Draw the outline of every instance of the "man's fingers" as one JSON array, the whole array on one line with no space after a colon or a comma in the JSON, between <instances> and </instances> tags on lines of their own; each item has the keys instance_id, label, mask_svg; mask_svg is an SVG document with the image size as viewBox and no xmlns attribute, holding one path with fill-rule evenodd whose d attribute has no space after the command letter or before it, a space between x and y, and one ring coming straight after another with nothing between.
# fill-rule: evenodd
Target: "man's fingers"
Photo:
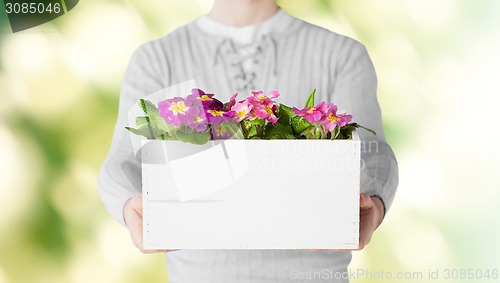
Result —
<instances>
[{"instance_id":1,"label":"man's fingers","mask_svg":"<svg viewBox=\"0 0 500 283\"><path fill-rule=\"evenodd\" d=\"M369 195L365 193L361 193L363 194L360 194L360 206L361 208L370 207L372 205L372 201Z\"/></svg>"},{"instance_id":2,"label":"man's fingers","mask_svg":"<svg viewBox=\"0 0 500 283\"><path fill-rule=\"evenodd\" d=\"M142 217L142 197L136 197L134 201L134 208Z\"/></svg>"}]
</instances>

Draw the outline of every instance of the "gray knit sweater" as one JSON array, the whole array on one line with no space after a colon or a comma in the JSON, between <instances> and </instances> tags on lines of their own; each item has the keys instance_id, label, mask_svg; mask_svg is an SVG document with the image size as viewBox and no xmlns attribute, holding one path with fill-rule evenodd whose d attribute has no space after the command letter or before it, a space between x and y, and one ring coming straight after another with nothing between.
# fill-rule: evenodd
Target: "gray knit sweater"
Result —
<instances>
[{"instance_id":1,"label":"gray knit sweater","mask_svg":"<svg viewBox=\"0 0 500 283\"><path fill-rule=\"evenodd\" d=\"M249 96L251 90L279 90L281 96L276 100L287 105L302 106L311 90L317 88L317 101L335 102L340 109L352 114L355 121L378 132L376 136L360 131L362 141L377 141L377 146L365 151L362 155L365 167L361 175L361 190L382 199L387 211L395 194L398 178L396 158L385 140L381 120L381 114L376 95L376 77L373 65L364 46L354 40L292 17L288 28L260 36L256 41L251 52L243 56L238 51L240 46L230 39L206 33L193 22L177 29L168 35L143 45L135 52L125 73L120 95L119 114L110 151L102 167L98 179L101 197L110 214L119 222L124 224L122 212L124 203L127 199L141 191L140 161L135 158L129 133L125 129L128 110L141 98L173 84L195 79L200 88L210 93L214 93L225 102L235 92L239 92L241 97ZM166 254L169 282L229 282L348 282L344 279L336 280L347 267L351 259L351 253L313 252L302 250L182 250ZM252 68L243 68L242 64L250 55L252 62Z\"/></svg>"}]
</instances>

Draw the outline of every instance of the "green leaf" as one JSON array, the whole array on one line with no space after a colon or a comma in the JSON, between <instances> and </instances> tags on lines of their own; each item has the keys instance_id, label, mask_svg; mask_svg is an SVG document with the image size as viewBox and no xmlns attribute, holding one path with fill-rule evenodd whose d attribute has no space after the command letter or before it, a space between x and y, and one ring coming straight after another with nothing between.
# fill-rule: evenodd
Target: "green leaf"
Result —
<instances>
[{"instance_id":1,"label":"green leaf","mask_svg":"<svg viewBox=\"0 0 500 283\"><path fill-rule=\"evenodd\" d=\"M129 127L125 127L127 130L134 134L146 137L148 139L155 139L156 137L153 132L151 127L150 127L147 125L143 125L137 129Z\"/></svg>"},{"instance_id":2,"label":"green leaf","mask_svg":"<svg viewBox=\"0 0 500 283\"><path fill-rule=\"evenodd\" d=\"M165 121L160 115L158 110L154 104L148 100L140 99L139 103L141 107L144 112L149 118L151 126L154 129L158 129L164 132L169 132L176 126L168 125Z\"/></svg>"},{"instance_id":3,"label":"green leaf","mask_svg":"<svg viewBox=\"0 0 500 283\"><path fill-rule=\"evenodd\" d=\"M275 132L275 133L268 135L265 136L265 139L296 139L296 137L294 135L286 133L280 132Z\"/></svg>"},{"instance_id":4,"label":"green leaf","mask_svg":"<svg viewBox=\"0 0 500 283\"><path fill-rule=\"evenodd\" d=\"M181 131L177 131L176 134L177 139L183 142L200 145L206 144L209 141L211 137L210 133L186 133Z\"/></svg>"},{"instance_id":5,"label":"green leaf","mask_svg":"<svg viewBox=\"0 0 500 283\"><path fill-rule=\"evenodd\" d=\"M137 117L136 120L136 126L141 127L139 126L146 125L150 125L150 122L149 117L145 116L140 116L142 117Z\"/></svg>"},{"instance_id":6,"label":"green leaf","mask_svg":"<svg viewBox=\"0 0 500 283\"><path fill-rule=\"evenodd\" d=\"M246 138L249 139L257 135L256 125L252 125L248 130L248 132Z\"/></svg>"},{"instance_id":7,"label":"green leaf","mask_svg":"<svg viewBox=\"0 0 500 283\"><path fill-rule=\"evenodd\" d=\"M305 131L314 127L314 125L313 125L307 121L302 117L298 116L297 116L291 119L291 125L293 130L295 134L299 135L303 133Z\"/></svg>"},{"instance_id":8,"label":"green leaf","mask_svg":"<svg viewBox=\"0 0 500 283\"><path fill-rule=\"evenodd\" d=\"M232 139L244 139L243 132L239 123L225 122L223 122L222 125L225 131L229 133Z\"/></svg>"},{"instance_id":9,"label":"green leaf","mask_svg":"<svg viewBox=\"0 0 500 283\"><path fill-rule=\"evenodd\" d=\"M257 119L253 120L242 120L241 124L243 128L243 132L246 139L249 139L259 134L263 129L264 124L265 126L265 119Z\"/></svg>"},{"instance_id":10,"label":"green leaf","mask_svg":"<svg viewBox=\"0 0 500 283\"><path fill-rule=\"evenodd\" d=\"M352 132L356 130L357 126L356 124L348 124L340 128L340 132L336 138L337 139L345 139L349 140L352 139Z\"/></svg>"},{"instance_id":11,"label":"green leaf","mask_svg":"<svg viewBox=\"0 0 500 283\"><path fill-rule=\"evenodd\" d=\"M287 105L280 104L278 108L277 115L279 124L280 123L290 123L290 119L297 116L290 107L286 106Z\"/></svg>"},{"instance_id":12,"label":"green leaf","mask_svg":"<svg viewBox=\"0 0 500 283\"><path fill-rule=\"evenodd\" d=\"M305 108L310 107L314 107L315 105L315 101L314 103L316 90L315 88L308 98L304 107Z\"/></svg>"},{"instance_id":13,"label":"green leaf","mask_svg":"<svg viewBox=\"0 0 500 283\"><path fill-rule=\"evenodd\" d=\"M373 134L373 135L377 135L376 132L370 129L358 124L356 124L357 128L361 128Z\"/></svg>"},{"instance_id":14,"label":"green leaf","mask_svg":"<svg viewBox=\"0 0 500 283\"><path fill-rule=\"evenodd\" d=\"M251 125L264 126L265 122L265 119L257 119L253 120L249 120L251 121L245 120L245 121L249 123Z\"/></svg>"},{"instance_id":15,"label":"green leaf","mask_svg":"<svg viewBox=\"0 0 500 283\"><path fill-rule=\"evenodd\" d=\"M264 138L267 139L276 139L277 136L288 135L293 137L291 138L295 138L293 135L293 130L290 124L288 123L278 123L274 124L270 123L266 125L265 130ZM285 138L288 139L290 138Z\"/></svg>"}]
</instances>

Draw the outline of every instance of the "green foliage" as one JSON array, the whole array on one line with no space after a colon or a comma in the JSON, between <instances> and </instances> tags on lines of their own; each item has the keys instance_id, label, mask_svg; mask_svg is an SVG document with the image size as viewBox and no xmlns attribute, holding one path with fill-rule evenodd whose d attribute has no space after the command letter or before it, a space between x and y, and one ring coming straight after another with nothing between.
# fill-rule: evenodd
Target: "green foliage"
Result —
<instances>
[{"instance_id":1,"label":"green foliage","mask_svg":"<svg viewBox=\"0 0 500 283\"><path fill-rule=\"evenodd\" d=\"M137 117L136 120L136 126L141 127L139 126L145 125L149 125L150 123L149 117L145 116L140 116L142 117Z\"/></svg>"},{"instance_id":2,"label":"green foliage","mask_svg":"<svg viewBox=\"0 0 500 283\"><path fill-rule=\"evenodd\" d=\"M155 132L155 134L159 133L162 134L167 131L172 130L172 127L168 125L162 117L161 117L159 112L155 105L151 102L147 100L141 99L140 100L140 104L142 109L149 119L150 126L154 129L152 130L156 130L159 132Z\"/></svg>"},{"instance_id":3,"label":"green foliage","mask_svg":"<svg viewBox=\"0 0 500 283\"><path fill-rule=\"evenodd\" d=\"M224 126L225 131L228 132L232 139L244 139L244 135L240 124L238 123L227 122L223 122L222 125L223 128Z\"/></svg>"},{"instance_id":4,"label":"green foliage","mask_svg":"<svg viewBox=\"0 0 500 283\"><path fill-rule=\"evenodd\" d=\"M268 123L265 128L265 133L263 137L265 139L295 139L292 127L290 123L292 117L296 115L289 106L281 105L278 108L277 114L278 120L276 124Z\"/></svg>"},{"instance_id":5,"label":"green foliage","mask_svg":"<svg viewBox=\"0 0 500 283\"><path fill-rule=\"evenodd\" d=\"M195 144L200 145L206 144L210 139L211 137L210 133L198 132L191 133L187 133L182 131L178 131L176 135L177 139L183 142Z\"/></svg>"},{"instance_id":6,"label":"green foliage","mask_svg":"<svg viewBox=\"0 0 500 283\"><path fill-rule=\"evenodd\" d=\"M255 137L262 137L262 136L264 132L265 119L257 119L253 120L243 120L241 123L243 130L243 134L246 139L249 139Z\"/></svg>"},{"instance_id":7,"label":"green foliage","mask_svg":"<svg viewBox=\"0 0 500 283\"><path fill-rule=\"evenodd\" d=\"M303 133L307 130L314 128L315 126L307 121L302 117L296 116L291 119L291 126L293 130L296 135L299 135Z\"/></svg>"},{"instance_id":8,"label":"green foliage","mask_svg":"<svg viewBox=\"0 0 500 283\"><path fill-rule=\"evenodd\" d=\"M308 98L304 107L305 108L310 107L314 107L315 105L315 97L316 89L314 89Z\"/></svg>"},{"instance_id":9,"label":"green foliage","mask_svg":"<svg viewBox=\"0 0 500 283\"><path fill-rule=\"evenodd\" d=\"M281 123L290 123L290 120L294 117L296 116L291 107L289 107L283 104L280 104L278 108L277 115L277 116L279 120L278 122Z\"/></svg>"},{"instance_id":10,"label":"green foliage","mask_svg":"<svg viewBox=\"0 0 500 283\"><path fill-rule=\"evenodd\" d=\"M265 133L263 137L265 139L295 139L295 136L293 135L293 131L290 125L291 124L279 123L279 122L275 124L274 125L270 123L265 127Z\"/></svg>"},{"instance_id":11,"label":"green foliage","mask_svg":"<svg viewBox=\"0 0 500 283\"><path fill-rule=\"evenodd\" d=\"M143 111L147 116L141 116L136 118L136 126L140 128L124 127L129 131L134 134L138 135L143 136L148 139L158 139L163 140L168 139L172 139L176 134L177 127L167 124L163 118L161 117L157 108L153 103L147 100L141 99L140 98L139 105Z\"/></svg>"},{"instance_id":12,"label":"green foliage","mask_svg":"<svg viewBox=\"0 0 500 283\"><path fill-rule=\"evenodd\" d=\"M155 136L152 129L149 124L143 124L143 125L136 129L137 128L125 127L125 129L126 129L132 133L138 135L143 136L148 139L155 139Z\"/></svg>"}]
</instances>

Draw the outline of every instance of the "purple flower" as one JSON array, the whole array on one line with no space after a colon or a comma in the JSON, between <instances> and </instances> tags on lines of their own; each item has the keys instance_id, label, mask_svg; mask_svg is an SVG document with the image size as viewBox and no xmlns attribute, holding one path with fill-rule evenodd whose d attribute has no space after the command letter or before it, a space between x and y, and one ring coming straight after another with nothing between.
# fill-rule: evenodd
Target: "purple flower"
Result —
<instances>
[{"instance_id":1,"label":"purple flower","mask_svg":"<svg viewBox=\"0 0 500 283\"><path fill-rule=\"evenodd\" d=\"M223 122L227 122L232 121L232 119L235 113L234 111L226 111L211 109L206 110L205 108L205 114L207 118L209 123L215 125L219 124Z\"/></svg>"},{"instance_id":2,"label":"purple flower","mask_svg":"<svg viewBox=\"0 0 500 283\"><path fill-rule=\"evenodd\" d=\"M217 139L229 139L231 136L226 130L222 124L218 124L220 125L214 125L212 128L211 133L212 139L216 140Z\"/></svg>"},{"instance_id":3,"label":"purple flower","mask_svg":"<svg viewBox=\"0 0 500 283\"><path fill-rule=\"evenodd\" d=\"M201 132L206 130L208 126L208 120L202 108L200 107L196 107L191 111L190 111L188 115L186 115L183 119L183 124L190 127L195 129L196 131Z\"/></svg>"},{"instance_id":4,"label":"purple flower","mask_svg":"<svg viewBox=\"0 0 500 283\"><path fill-rule=\"evenodd\" d=\"M214 97L214 94L207 94L202 90L196 88L192 89L190 96L189 94L186 99L193 102L196 105L201 105L205 108L211 109L215 109L219 110L223 108L223 103Z\"/></svg>"},{"instance_id":5,"label":"purple flower","mask_svg":"<svg viewBox=\"0 0 500 283\"><path fill-rule=\"evenodd\" d=\"M232 95L228 103L224 106L224 110L227 111L229 111L236 103L236 96L239 94L237 93L236 93Z\"/></svg>"}]
</instances>

